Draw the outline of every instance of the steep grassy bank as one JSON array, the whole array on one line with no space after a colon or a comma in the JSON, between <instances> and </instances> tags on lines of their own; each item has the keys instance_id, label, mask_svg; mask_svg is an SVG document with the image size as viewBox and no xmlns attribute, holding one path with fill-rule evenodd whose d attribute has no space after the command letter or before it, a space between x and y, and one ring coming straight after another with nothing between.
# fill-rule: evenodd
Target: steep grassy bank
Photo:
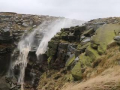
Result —
<instances>
[{"instance_id":1,"label":"steep grassy bank","mask_svg":"<svg viewBox=\"0 0 120 90\"><path fill-rule=\"evenodd\" d=\"M66 84L62 90L120 90L120 60L119 62L120 58L120 55L119 46L115 44L115 45L110 47L106 52L104 55L103 55L93 63L93 68L87 68L87 73L86 71L87 76L86 74L87 77L84 77L83 81L81 82L76 83L72 83Z\"/></svg>"}]
</instances>

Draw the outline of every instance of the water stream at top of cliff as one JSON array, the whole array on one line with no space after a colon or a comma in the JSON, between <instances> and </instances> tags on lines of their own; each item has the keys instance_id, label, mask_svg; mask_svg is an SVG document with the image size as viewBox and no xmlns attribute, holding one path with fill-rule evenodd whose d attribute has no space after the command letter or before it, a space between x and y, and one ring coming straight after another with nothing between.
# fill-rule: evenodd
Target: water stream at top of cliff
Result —
<instances>
[{"instance_id":1,"label":"water stream at top of cliff","mask_svg":"<svg viewBox=\"0 0 120 90\"><path fill-rule=\"evenodd\" d=\"M33 32L29 33L27 36L23 36L23 37L19 43L18 42L18 46L17 49L19 50L19 54L17 58L11 62L11 67L10 67L13 71L15 68L19 68L19 75L17 79L19 84L21 84L21 90L24 90L24 82L25 74L25 70L27 66L28 61L29 63L28 56L28 55L31 50L35 50L36 51L36 55L39 56L40 54L44 54L47 50L48 41L50 41L50 40L56 33L60 31L60 29L64 27L68 27L74 25L74 26L77 24L73 25L75 24L71 22L73 21L66 19L60 19L56 20L51 22L52 23L44 22L35 29L34 28ZM14 52L12 56L14 56L15 53ZM36 40L37 38L37 43L35 42Z\"/></svg>"}]
</instances>

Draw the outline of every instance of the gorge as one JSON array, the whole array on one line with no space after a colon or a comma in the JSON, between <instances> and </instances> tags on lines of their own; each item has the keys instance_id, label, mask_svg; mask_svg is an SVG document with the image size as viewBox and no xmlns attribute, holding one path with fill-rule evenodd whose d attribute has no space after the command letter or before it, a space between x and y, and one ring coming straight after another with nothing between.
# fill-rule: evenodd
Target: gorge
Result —
<instances>
[{"instance_id":1,"label":"gorge","mask_svg":"<svg viewBox=\"0 0 120 90\"><path fill-rule=\"evenodd\" d=\"M0 90L119 90L119 66L119 44L120 22L120 18L118 17L102 18L96 19L86 22L78 20L74 20L61 17L57 17L38 15L20 14L9 12L1 12L0 15L0 79Z\"/></svg>"}]
</instances>

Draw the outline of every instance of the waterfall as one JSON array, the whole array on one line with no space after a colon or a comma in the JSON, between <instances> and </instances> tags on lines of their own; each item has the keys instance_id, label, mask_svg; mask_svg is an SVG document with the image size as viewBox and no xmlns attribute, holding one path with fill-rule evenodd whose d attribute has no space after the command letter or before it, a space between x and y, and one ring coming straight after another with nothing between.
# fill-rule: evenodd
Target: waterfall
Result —
<instances>
[{"instance_id":1,"label":"waterfall","mask_svg":"<svg viewBox=\"0 0 120 90\"><path fill-rule=\"evenodd\" d=\"M18 60L14 60L16 61L12 63L12 69L16 68L14 67L19 67L20 72L18 80L18 83L21 84L21 90L24 90L24 82L25 70L27 66L28 60L27 58L30 50L31 50L32 42L33 42L33 38L35 34L35 32L32 33L24 39L19 42L18 45L19 55L17 59Z\"/></svg>"},{"instance_id":2,"label":"waterfall","mask_svg":"<svg viewBox=\"0 0 120 90\"><path fill-rule=\"evenodd\" d=\"M46 31L41 42L40 43L38 48L36 52L37 57L39 57L39 55L44 54L47 50L48 42L52 39L50 38L54 37L55 34L61 30L61 28L69 28L71 26L81 25L83 23L74 22L74 20L66 19L61 19L63 20L59 20L55 21L47 26L44 31Z\"/></svg>"},{"instance_id":3,"label":"waterfall","mask_svg":"<svg viewBox=\"0 0 120 90\"><path fill-rule=\"evenodd\" d=\"M21 40L18 44L18 47L17 47L19 51L19 54L16 60L13 60L11 63L11 67L10 67L13 71L16 67L19 68L19 72L18 83L22 84L21 85L21 90L24 90L24 84L25 70L27 66L27 64L29 61L28 62L28 57L29 51L34 50L36 51L36 55L39 56L40 54L44 54L47 50L48 43L55 34L60 31L61 28L73 26L78 25L74 23L71 20L67 19L58 19L56 20L50 21L46 21L44 22L35 29L34 28L33 32L29 33L28 34L27 36L23 36ZM14 55L16 53L13 53L13 57ZM82 23L78 24L79 25Z\"/></svg>"},{"instance_id":4,"label":"waterfall","mask_svg":"<svg viewBox=\"0 0 120 90\"><path fill-rule=\"evenodd\" d=\"M21 90L24 90L24 84L25 70L27 66L28 61L28 57L29 51L31 51L34 44L34 42L35 36L38 31L40 31L40 29L38 28L43 27L41 26L45 23L41 24L40 26L37 26L39 27L34 30L32 31L34 32L32 32L26 36L23 36L21 40L18 44L17 50L18 49L19 50L19 54L16 60L13 60L11 63L11 67L10 67L13 71L16 67L19 68L19 71L18 84L21 84ZM12 56L15 56L13 55L17 53L14 52Z\"/></svg>"},{"instance_id":5,"label":"waterfall","mask_svg":"<svg viewBox=\"0 0 120 90\"><path fill-rule=\"evenodd\" d=\"M64 23L65 25L65 19L61 20L54 21L54 22L50 24L45 28L44 29L45 33L44 31L44 35L41 42L40 41L39 46L36 52L36 55L39 56L40 54L44 54L47 50L48 41L50 41L53 36L58 32L59 32L61 28L63 28Z\"/></svg>"}]
</instances>

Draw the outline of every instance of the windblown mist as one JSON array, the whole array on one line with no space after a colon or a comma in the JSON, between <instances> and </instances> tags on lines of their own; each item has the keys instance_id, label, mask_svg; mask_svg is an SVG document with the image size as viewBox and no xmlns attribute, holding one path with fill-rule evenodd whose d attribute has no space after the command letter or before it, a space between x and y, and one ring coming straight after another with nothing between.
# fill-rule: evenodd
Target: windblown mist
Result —
<instances>
[{"instance_id":1,"label":"windblown mist","mask_svg":"<svg viewBox=\"0 0 120 90\"><path fill-rule=\"evenodd\" d=\"M76 21L63 18L62 19L58 19L51 21L46 21L44 22L35 29L32 29L34 30L30 33L31 32L25 32L25 33L22 38L20 42L18 43L18 47L17 47L20 52L19 51L19 55L18 58L11 63L11 69L14 70L14 68L19 67L20 73L19 72L18 83L22 84L21 85L21 90L24 90L24 84L25 70L27 66L28 60L28 55L31 50L32 50L36 51L36 55L38 56L45 53L47 50L48 43L55 34L61 30L61 28L73 26L80 25L84 22L76 22ZM14 57L14 52L13 55ZM41 60L40 58L39 60Z\"/></svg>"},{"instance_id":2,"label":"windblown mist","mask_svg":"<svg viewBox=\"0 0 120 90\"><path fill-rule=\"evenodd\" d=\"M45 28L44 29L43 31L45 32L42 40L39 45L38 50L37 48L36 55L39 56L40 54L44 54L47 50L48 41L50 41L53 36L58 32L59 32L61 28L62 28L73 26L82 24L80 23L77 24L75 23L71 20L65 19L61 19L63 20L57 20L53 22Z\"/></svg>"}]
</instances>

